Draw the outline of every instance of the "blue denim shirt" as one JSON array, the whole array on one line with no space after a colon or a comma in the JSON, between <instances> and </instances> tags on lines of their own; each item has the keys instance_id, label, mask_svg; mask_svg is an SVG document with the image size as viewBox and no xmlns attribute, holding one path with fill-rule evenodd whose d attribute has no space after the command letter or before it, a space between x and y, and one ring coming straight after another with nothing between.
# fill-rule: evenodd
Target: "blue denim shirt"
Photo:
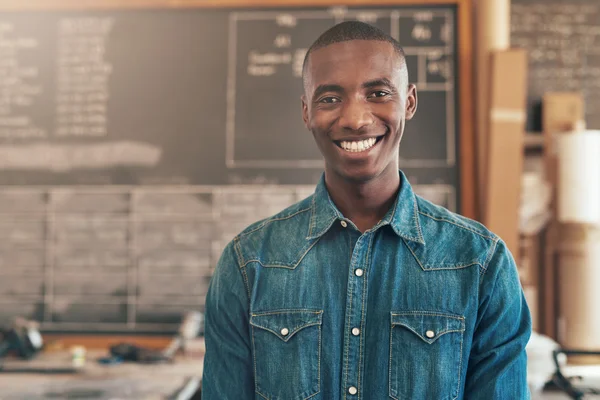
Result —
<instances>
[{"instance_id":1,"label":"blue denim shirt","mask_svg":"<svg viewBox=\"0 0 600 400\"><path fill-rule=\"evenodd\" d=\"M226 247L213 276L206 301L206 351L203 378L203 400L267 399L271 400L398 399L420 400L475 399L528 399L525 348L531 333L530 315L521 289L514 260L502 240L480 224L450 212L415 195L405 176L401 173L401 188L394 206L377 225L361 234L352 222L344 217L332 202L322 179L313 195L273 217L250 226Z\"/></svg>"}]
</instances>

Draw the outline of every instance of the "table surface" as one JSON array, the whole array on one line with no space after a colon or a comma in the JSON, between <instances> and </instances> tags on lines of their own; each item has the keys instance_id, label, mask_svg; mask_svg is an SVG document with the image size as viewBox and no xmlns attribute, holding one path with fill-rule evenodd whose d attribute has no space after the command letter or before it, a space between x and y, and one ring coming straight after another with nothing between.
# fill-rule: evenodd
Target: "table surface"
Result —
<instances>
[{"instance_id":1,"label":"table surface","mask_svg":"<svg viewBox=\"0 0 600 400\"><path fill-rule=\"evenodd\" d=\"M108 355L108 351L98 350L87 351L85 364L77 373L67 374L18 373L0 373L0 400L45 400L76 399L99 400L164 400L181 388L191 378L198 378L202 376L203 361L202 354L177 356L173 363L157 364L141 364L128 362L114 365L98 364L97 359ZM4 366L15 368L49 368L53 367L64 368L72 367L72 357L69 351L43 352L31 361L8 360ZM532 400L570 400L567 395L554 392L533 393ZM600 369L593 376L593 387L600 387ZM568 376L580 374L578 369L567 369ZM600 399L600 396L589 396L585 399Z\"/></svg>"},{"instance_id":2,"label":"table surface","mask_svg":"<svg viewBox=\"0 0 600 400\"><path fill-rule=\"evenodd\" d=\"M68 399L109 400L109 399L164 400L181 388L191 378L200 378L202 374L203 359L201 355L192 356L178 355L172 363L154 364L123 363L114 365L98 364L97 359L108 355L107 351L87 351L85 365L73 373L50 374L38 373L0 373L0 400L27 400ZM71 355L67 350L41 354L31 361L9 360L5 363L5 368L67 368L72 366Z\"/></svg>"}]
</instances>

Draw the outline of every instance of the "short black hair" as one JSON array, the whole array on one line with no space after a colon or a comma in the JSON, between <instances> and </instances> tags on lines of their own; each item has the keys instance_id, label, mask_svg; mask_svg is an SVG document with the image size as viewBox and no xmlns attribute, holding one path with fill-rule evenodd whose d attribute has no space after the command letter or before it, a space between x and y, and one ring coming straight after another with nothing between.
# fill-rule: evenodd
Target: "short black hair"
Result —
<instances>
[{"instance_id":1,"label":"short black hair","mask_svg":"<svg viewBox=\"0 0 600 400\"><path fill-rule=\"evenodd\" d=\"M357 40L383 41L391 44L399 56L404 67L406 68L405 53L402 47L398 41L378 28L364 22L352 20L339 23L326 31L318 37L314 43L310 46L303 60L302 77L304 84L306 69L310 55L314 51L332 44L346 41Z\"/></svg>"}]
</instances>

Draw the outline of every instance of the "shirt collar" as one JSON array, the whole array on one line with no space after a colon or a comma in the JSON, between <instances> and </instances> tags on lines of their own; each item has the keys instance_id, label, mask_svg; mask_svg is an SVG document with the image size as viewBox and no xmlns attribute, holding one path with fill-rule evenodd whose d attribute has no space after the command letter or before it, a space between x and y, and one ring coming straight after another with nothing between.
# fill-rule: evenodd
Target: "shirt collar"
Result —
<instances>
[{"instance_id":1,"label":"shirt collar","mask_svg":"<svg viewBox=\"0 0 600 400\"><path fill-rule=\"evenodd\" d=\"M375 230L384 225L390 225L393 231L399 236L408 240L422 244L425 244L421 229L416 198L411 186L403 172L400 170L400 189L393 206L384 217L372 230ZM319 237L329 230L335 221L345 218L332 201L325 185L325 176L323 173L312 198L311 213L307 239L314 239Z\"/></svg>"}]
</instances>

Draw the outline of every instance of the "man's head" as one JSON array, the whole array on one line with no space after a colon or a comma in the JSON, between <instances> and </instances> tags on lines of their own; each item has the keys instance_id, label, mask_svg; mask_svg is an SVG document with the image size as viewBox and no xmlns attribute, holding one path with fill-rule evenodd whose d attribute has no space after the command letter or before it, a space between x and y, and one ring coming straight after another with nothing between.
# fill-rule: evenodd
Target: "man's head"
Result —
<instances>
[{"instance_id":1,"label":"man's head","mask_svg":"<svg viewBox=\"0 0 600 400\"><path fill-rule=\"evenodd\" d=\"M373 26L357 21L348 21L335 26L321 35L309 49L304 61L303 73L304 93L302 97L302 113L305 124L315 137L316 142L326 161L326 173L347 180L362 182L376 178L385 173L397 174L398 164L398 151L406 120L411 119L417 107L416 87L408 84L408 75L403 50L397 41Z\"/></svg>"}]
</instances>

